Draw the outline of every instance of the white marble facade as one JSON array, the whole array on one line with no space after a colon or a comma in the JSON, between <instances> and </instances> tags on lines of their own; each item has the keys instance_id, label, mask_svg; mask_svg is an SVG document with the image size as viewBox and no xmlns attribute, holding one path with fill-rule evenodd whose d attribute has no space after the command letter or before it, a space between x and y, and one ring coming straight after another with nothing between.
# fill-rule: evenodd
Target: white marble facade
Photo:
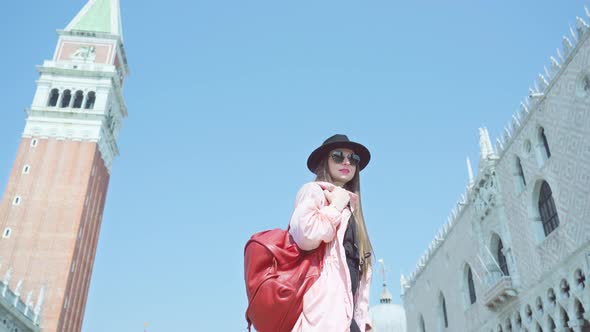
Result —
<instances>
[{"instance_id":1,"label":"white marble facade","mask_svg":"<svg viewBox=\"0 0 590 332\"><path fill-rule=\"evenodd\" d=\"M408 331L590 331L590 286L586 287L586 276L590 270L590 35L585 21L578 17L576 27L564 40L560 51L550 59L547 69L541 74L520 109L509 122L504 134L493 147L486 129L480 129L481 157L477 176L473 178L449 218L410 276L401 278ZM543 227L545 216L554 216L558 218L547 224L548 230ZM551 211L551 204L546 197L553 199L555 211Z\"/></svg>"}]
</instances>

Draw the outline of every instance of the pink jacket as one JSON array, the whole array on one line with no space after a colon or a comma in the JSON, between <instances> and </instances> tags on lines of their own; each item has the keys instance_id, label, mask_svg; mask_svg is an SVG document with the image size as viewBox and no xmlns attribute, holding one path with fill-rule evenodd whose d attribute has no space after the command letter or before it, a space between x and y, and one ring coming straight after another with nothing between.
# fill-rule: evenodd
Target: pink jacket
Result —
<instances>
[{"instance_id":1,"label":"pink jacket","mask_svg":"<svg viewBox=\"0 0 590 332\"><path fill-rule=\"evenodd\" d=\"M304 185L297 194L295 208L290 221L290 232L298 246L304 250L311 250L317 248L322 241L327 243L323 269L319 278L304 296L303 311L292 331L297 332L350 332L350 325L353 315L362 332L369 320L368 315L369 292L371 277L371 269L361 278L356 296L356 309L353 314L353 301L349 271L346 261L345 252L342 243L351 213L350 209L345 209L341 212L334 208L329 206L323 192L324 188L330 190L335 186L325 182L312 182ZM358 196L350 192L350 206L354 210L358 203Z\"/></svg>"}]
</instances>

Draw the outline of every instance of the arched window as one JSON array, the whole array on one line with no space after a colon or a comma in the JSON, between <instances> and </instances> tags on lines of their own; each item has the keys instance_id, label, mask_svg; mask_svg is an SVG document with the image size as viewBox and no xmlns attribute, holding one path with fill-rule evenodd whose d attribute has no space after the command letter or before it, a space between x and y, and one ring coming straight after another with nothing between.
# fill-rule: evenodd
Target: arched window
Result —
<instances>
[{"instance_id":1,"label":"arched window","mask_svg":"<svg viewBox=\"0 0 590 332\"><path fill-rule=\"evenodd\" d=\"M555 305L556 303L556 295L554 290L552 289L554 288L549 288L547 292L547 300L551 305Z\"/></svg>"},{"instance_id":2,"label":"arched window","mask_svg":"<svg viewBox=\"0 0 590 332\"><path fill-rule=\"evenodd\" d=\"M520 157L516 157L516 166L515 175L517 176L518 186L520 190L524 189L525 186L526 188L526 181L523 168L522 165Z\"/></svg>"},{"instance_id":3,"label":"arched window","mask_svg":"<svg viewBox=\"0 0 590 332\"><path fill-rule=\"evenodd\" d=\"M545 131L543 127L540 127L539 130L539 137L543 146L546 158L550 158L551 157L551 153L549 147L548 141L546 135L545 136Z\"/></svg>"},{"instance_id":4,"label":"arched window","mask_svg":"<svg viewBox=\"0 0 590 332\"><path fill-rule=\"evenodd\" d=\"M501 240L502 239L498 239L497 259L501 270L504 276L509 276L509 271L506 257L503 252L503 244Z\"/></svg>"},{"instance_id":5,"label":"arched window","mask_svg":"<svg viewBox=\"0 0 590 332\"><path fill-rule=\"evenodd\" d=\"M568 315L566 310L560 305L559 314L561 322L561 324L565 331L574 331L569 328L569 315Z\"/></svg>"},{"instance_id":6,"label":"arched window","mask_svg":"<svg viewBox=\"0 0 590 332\"><path fill-rule=\"evenodd\" d=\"M522 326L522 318L520 312L516 312L515 317L515 325L516 329L520 329Z\"/></svg>"},{"instance_id":7,"label":"arched window","mask_svg":"<svg viewBox=\"0 0 590 332\"><path fill-rule=\"evenodd\" d=\"M538 204L539 213L542 221L544 231L546 236L549 234L559 226L559 220L554 200L552 196L552 192L549 184L544 180L541 186Z\"/></svg>"},{"instance_id":8,"label":"arched window","mask_svg":"<svg viewBox=\"0 0 590 332\"><path fill-rule=\"evenodd\" d=\"M580 289L584 289L585 287L585 274L581 269L577 269L574 273L574 280L577 288Z\"/></svg>"},{"instance_id":9,"label":"arched window","mask_svg":"<svg viewBox=\"0 0 590 332\"><path fill-rule=\"evenodd\" d=\"M61 108L65 108L69 107L71 99L71 92L70 90L66 90L63 92L61 104L60 106Z\"/></svg>"},{"instance_id":10,"label":"arched window","mask_svg":"<svg viewBox=\"0 0 590 332\"><path fill-rule=\"evenodd\" d=\"M583 305L577 297L574 303L574 310L576 319L581 323L581 331L589 331L590 329L590 321L588 321L585 317L585 310Z\"/></svg>"},{"instance_id":11,"label":"arched window","mask_svg":"<svg viewBox=\"0 0 590 332\"><path fill-rule=\"evenodd\" d=\"M57 104L59 97L59 90L57 89L52 89L49 96L48 103L47 105L51 107L55 107Z\"/></svg>"},{"instance_id":12,"label":"arched window","mask_svg":"<svg viewBox=\"0 0 590 332\"><path fill-rule=\"evenodd\" d=\"M84 109L93 109L95 104L96 96L95 92L92 91L88 93Z\"/></svg>"},{"instance_id":13,"label":"arched window","mask_svg":"<svg viewBox=\"0 0 590 332\"><path fill-rule=\"evenodd\" d=\"M419 323L418 321L419 328L419 332L426 332L425 323L424 319L422 315L420 315L419 318Z\"/></svg>"},{"instance_id":14,"label":"arched window","mask_svg":"<svg viewBox=\"0 0 590 332\"><path fill-rule=\"evenodd\" d=\"M552 317L548 315L548 322L547 324L549 328L549 331L553 332L556 331L556 325Z\"/></svg>"},{"instance_id":15,"label":"arched window","mask_svg":"<svg viewBox=\"0 0 590 332\"><path fill-rule=\"evenodd\" d=\"M443 322L443 324L444 328L448 328L448 318L446 305L446 301L444 296L441 292L440 295L441 311Z\"/></svg>"},{"instance_id":16,"label":"arched window","mask_svg":"<svg viewBox=\"0 0 590 332\"><path fill-rule=\"evenodd\" d=\"M80 90L76 91L74 98L73 107L74 108L81 108L82 106L84 95L82 91Z\"/></svg>"},{"instance_id":17,"label":"arched window","mask_svg":"<svg viewBox=\"0 0 590 332\"><path fill-rule=\"evenodd\" d=\"M470 303L473 304L476 302L476 293L473 278L473 274L471 269L470 266L468 266L467 277L468 288Z\"/></svg>"},{"instance_id":18,"label":"arched window","mask_svg":"<svg viewBox=\"0 0 590 332\"><path fill-rule=\"evenodd\" d=\"M575 301L575 314L577 319L582 320L584 319L584 316L585 310L581 302L577 299Z\"/></svg>"}]
</instances>

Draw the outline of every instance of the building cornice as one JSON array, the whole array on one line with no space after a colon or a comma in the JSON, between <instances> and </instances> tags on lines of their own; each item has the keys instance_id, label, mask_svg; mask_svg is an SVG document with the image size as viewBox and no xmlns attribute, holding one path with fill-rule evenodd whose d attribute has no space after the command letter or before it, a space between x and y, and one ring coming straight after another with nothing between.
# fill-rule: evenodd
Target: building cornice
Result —
<instances>
[{"instance_id":1,"label":"building cornice","mask_svg":"<svg viewBox=\"0 0 590 332\"><path fill-rule=\"evenodd\" d=\"M109 128L103 113L94 111L71 109L51 108L43 109L35 108L25 109L27 116L25 128L22 136L28 138L55 139L60 140L81 141L96 142L101 153L105 165L110 174L113 161L119 154L119 150L113 133Z\"/></svg>"}]
</instances>

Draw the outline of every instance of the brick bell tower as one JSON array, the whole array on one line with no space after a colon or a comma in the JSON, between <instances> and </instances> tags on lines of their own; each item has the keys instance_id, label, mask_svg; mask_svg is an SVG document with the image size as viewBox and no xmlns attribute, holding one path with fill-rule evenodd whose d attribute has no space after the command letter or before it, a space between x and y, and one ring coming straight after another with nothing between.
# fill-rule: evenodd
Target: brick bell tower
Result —
<instances>
[{"instance_id":1,"label":"brick bell tower","mask_svg":"<svg viewBox=\"0 0 590 332\"><path fill-rule=\"evenodd\" d=\"M40 75L31 107L26 110L26 124L4 195L0 204L0 287L8 286L23 298L40 324L42 331L68 332L81 330L113 159L118 155L117 136L127 112L122 93L123 82L128 72L121 25L119 0L90 0L64 30L58 30L58 43L52 60L46 61L38 69Z\"/></svg>"}]
</instances>

